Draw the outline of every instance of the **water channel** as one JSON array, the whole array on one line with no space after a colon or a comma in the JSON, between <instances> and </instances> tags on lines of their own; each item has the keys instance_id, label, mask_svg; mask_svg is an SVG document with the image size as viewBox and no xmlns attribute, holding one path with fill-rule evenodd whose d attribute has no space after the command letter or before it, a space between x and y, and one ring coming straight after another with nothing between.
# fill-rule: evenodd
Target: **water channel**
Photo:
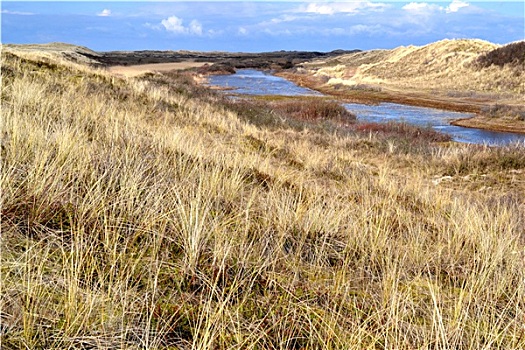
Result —
<instances>
[{"instance_id":1,"label":"water channel","mask_svg":"<svg viewBox=\"0 0 525 350\"><path fill-rule=\"evenodd\" d=\"M228 89L237 94L256 95L270 95L293 96L322 96L322 94L314 90L303 88L285 79L278 77L266 72L250 69L242 69L231 75L217 75L209 77L209 85L218 86Z\"/></svg>"},{"instance_id":2,"label":"water channel","mask_svg":"<svg viewBox=\"0 0 525 350\"><path fill-rule=\"evenodd\" d=\"M353 104L343 104L347 109L356 115L359 121L380 123L389 121L404 122L425 127L431 127L437 131L451 135L454 141L480 144L501 145L519 142L525 144L525 135L521 134L504 132L496 132L450 125L451 120L470 117L470 114L452 112L443 110L390 103L382 103L375 105ZM268 73L249 69L243 69L232 75L219 75L210 77L208 84L232 89L235 94L262 95L305 96L322 96L319 92L301 87L285 79L274 76Z\"/></svg>"}]
</instances>

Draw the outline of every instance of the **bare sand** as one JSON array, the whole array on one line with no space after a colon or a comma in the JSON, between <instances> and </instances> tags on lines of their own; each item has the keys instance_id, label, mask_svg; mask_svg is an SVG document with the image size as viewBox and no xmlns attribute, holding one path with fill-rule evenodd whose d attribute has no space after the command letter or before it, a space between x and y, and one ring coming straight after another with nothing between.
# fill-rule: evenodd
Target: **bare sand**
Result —
<instances>
[{"instance_id":1,"label":"bare sand","mask_svg":"<svg viewBox=\"0 0 525 350\"><path fill-rule=\"evenodd\" d=\"M181 62L166 63L148 64L141 65L123 66L117 66L109 67L108 71L112 73L117 74L123 75L127 77L133 77L148 72L165 72L173 70L180 70L192 68L197 68L202 66L206 64L212 64L209 62L202 62L185 61Z\"/></svg>"}]
</instances>

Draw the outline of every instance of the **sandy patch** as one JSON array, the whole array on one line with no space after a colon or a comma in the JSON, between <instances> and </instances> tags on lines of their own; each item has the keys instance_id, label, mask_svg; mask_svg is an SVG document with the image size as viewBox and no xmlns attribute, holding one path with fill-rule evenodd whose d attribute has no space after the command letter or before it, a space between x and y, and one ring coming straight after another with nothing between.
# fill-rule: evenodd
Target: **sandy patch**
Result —
<instances>
[{"instance_id":1,"label":"sandy patch","mask_svg":"<svg viewBox=\"0 0 525 350\"><path fill-rule=\"evenodd\" d=\"M149 72L164 72L174 70L182 70L184 69L200 67L206 64L210 64L210 62L202 62L182 61L184 62L163 63L153 64L149 64L126 66L117 66L109 67L108 71L112 73L117 74L123 75L129 77L137 76L144 73Z\"/></svg>"}]
</instances>

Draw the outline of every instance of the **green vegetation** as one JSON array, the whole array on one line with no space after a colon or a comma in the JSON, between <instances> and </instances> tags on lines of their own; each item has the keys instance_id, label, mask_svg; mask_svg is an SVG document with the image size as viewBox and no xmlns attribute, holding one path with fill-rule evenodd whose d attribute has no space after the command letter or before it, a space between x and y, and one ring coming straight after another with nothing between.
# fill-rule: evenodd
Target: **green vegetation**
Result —
<instances>
[{"instance_id":1,"label":"green vegetation","mask_svg":"<svg viewBox=\"0 0 525 350\"><path fill-rule=\"evenodd\" d=\"M523 148L512 146L502 148L456 144L435 139L433 134L397 125L382 128L322 118L301 118L318 103L333 111L325 102L233 101L198 86L185 74L148 75L126 80L87 67L30 54L2 52L1 226L0 287L1 349L59 349L82 348L123 349L481 349L521 349L525 347L525 240L524 203L525 167Z\"/></svg>"}]
</instances>

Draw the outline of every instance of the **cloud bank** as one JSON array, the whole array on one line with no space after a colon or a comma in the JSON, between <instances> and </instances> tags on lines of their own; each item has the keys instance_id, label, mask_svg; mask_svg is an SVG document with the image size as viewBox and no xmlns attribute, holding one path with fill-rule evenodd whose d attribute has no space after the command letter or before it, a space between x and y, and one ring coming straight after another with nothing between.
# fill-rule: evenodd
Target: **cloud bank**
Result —
<instances>
[{"instance_id":1,"label":"cloud bank","mask_svg":"<svg viewBox=\"0 0 525 350\"><path fill-rule=\"evenodd\" d=\"M485 2L481 0L405 0L401 1L385 0L304 0L303 2L289 1L220 1L114 2L109 5L102 5L96 2L2 2L2 40L7 43L74 42L98 50L159 49L175 49L233 51L314 50L391 48L402 45L420 45L447 38L477 38L501 44L523 39L524 25L524 2ZM20 15L31 15L31 21L22 21Z\"/></svg>"},{"instance_id":2,"label":"cloud bank","mask_svg":"<svg viewBox=\"0 0 525 350\"><path fill-rule=\"evenodd\" d=\"M377 3L369 1L356 1L348 2L337 2L315 3L310 3L306 6L304 5L298 8L296 12L301 12L306 13L324 15L332 15L340 13L356 14L365 11L382 11L385 9L390 7L390 5L382 3Z\"/></svg>"},{"instance_id":3,"label":"cloud bank","mask_svg":"<svg viewBox=\"0 0 525 350\"><path fill-rule=\"evenodd\" d=\"M425 2L418 3L414 2L409 3L403 6L402 9L415 14L429 14L437 12L452 13L458 12L462 8L470 6L470 4L461 0L453 0L449 5L445 7L434 4L430 4Z\"/></svg>"}]
</instances>

